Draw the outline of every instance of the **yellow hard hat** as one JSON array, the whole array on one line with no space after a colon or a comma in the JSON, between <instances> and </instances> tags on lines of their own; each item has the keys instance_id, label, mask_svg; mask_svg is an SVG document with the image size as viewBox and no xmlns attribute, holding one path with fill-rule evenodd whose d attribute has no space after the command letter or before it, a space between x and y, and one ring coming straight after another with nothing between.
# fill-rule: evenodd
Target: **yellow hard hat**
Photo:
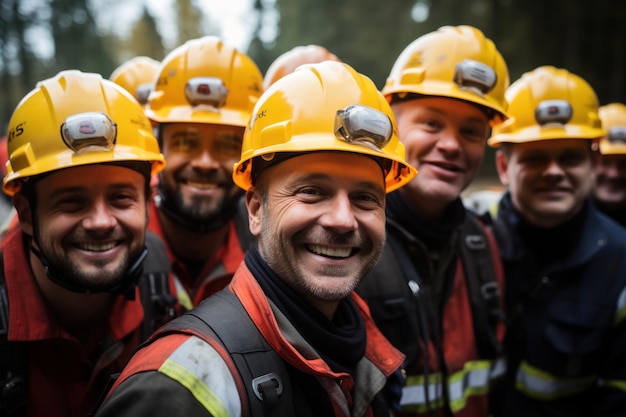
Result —
<instances>
[{"instance_id":1,"label":"yellow hard hat","mask_svg":"<svg viewBox=\"0 0 626 417\"><path fill-rule=\"evenodd\" d=\"M417 38L404 49L395 61L382 92L390 101L396 96L401 99L410 93L420 95L456 98L477 104L492 111L492 124L497 124L506 118L506 103L504 95L509 83L509 72L505 61L491 40L485 37L481 31L471 26L446 26Z\"/></svg>"},{"instance_id":2,"label":"yellow hard hat","mask_svg":"<svg viewBox=\"0 0 626 417\"><path fill-rule=\"evenodd\" d=\"M582 78L563 69L559 69L552 66L542 66L524 74L510 86L506 93L506 97L509 104L508 113L510 118L502 124L494 127L492 136L488 141L489 146L497 146L506 142L516 143L550 139L596 139L605 135L598 113L598 100L592 87Z\"/></svg>"},{"instance_id":3,"label":"yellow hard hat","mask_svg":"<svg viewBox=\"0 0 626 417\"><path fill-rule=\"evenodd\" d=\"M152 89L153 81L159 67L158 61L146 56L137 56L125 62L115 69L110 76L109 79L124 88L134 96L142 105L146 104L150 93Z\"/></svg>"},{"instance_id":4,"label":"yellow hard hat","mask_svg":"<svg viewBox=\"0 0 626 417\"><path fill-rule=\"evenodd\" d=\"M155 87L149 98L146 114L152 120L158 123L185 122L218 124L245 127L255 104L262 92L262 74L250 57L225 44L216 36L206 36L201 38L190 40L172 51L163 59L158 73Z\"/></svg>"},{"instance_id":5,"label":"yellow hard hat","mask_svg":"<svg viewBox=\"0 0 626 417\"><path fill-rule=\"evenodd\" d=\"M165 162L142 107L125 89L100 75L73 70L59 72L55 77L39 82L36 87L21 100L13 113L9 123L7 172L3 184L3 191L10 196L19 191L24 181L30 177L65 168L90 164L131 161L146 161L152 163L152 175L164 168Z\"/></svg>"},{"instance_id":6,"label":"yellow hard hat","mask_svg":"<svg viewBox=\"0 0 626 417\"><path fill-rule=\"evenodd\" d=\"M599 116L601 120L603 128L608 131L607 135L600 140L599 147L600 153L605 154L626 154L626 105L619 103L610 103L599 108Z\"/></svg>"},{"instance_id":7,"label":"yellow hard hat","mask_svg":"<svg viewBox=\"0 0 626 417\"><path fill-rule=\"evenodd\" d=\"M323 46L311 44L304 46L297 46L290 50L282 54L275 59L269 67L265 74L263 82L265 90L272 84L283 76L292 72L300 65L322 62L328 60L342 62L337 56L329 51Z\"/></svg>"},{"instance_id":8,"label":"yellow hard hat","mask_svg":"<svg viewBox=\"0 0 626 417\"><path fill-rule=\"evenodd\" d=\"M281 153L297 153L317 151L344 151L376 157L390 165L385 178L387 192L393 191L411 180L417 171L405 162L405 148L398 138L397 129L391 108L372 81L346 64L332 61L326 61L321 63L304 65L277 81L262 95L254 109L254 115L244 134L241 158L234 166L233 179L236 184L247 191L253 184L252 173L256 163L270 161Z\"/></svg>"}]
</instances>

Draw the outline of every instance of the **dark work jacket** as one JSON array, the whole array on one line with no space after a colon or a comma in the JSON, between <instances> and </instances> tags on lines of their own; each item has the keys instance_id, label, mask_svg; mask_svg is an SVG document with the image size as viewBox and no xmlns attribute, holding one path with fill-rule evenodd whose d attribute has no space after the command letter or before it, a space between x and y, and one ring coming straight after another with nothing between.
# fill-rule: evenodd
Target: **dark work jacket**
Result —
<instances>
[{"instance_id":1,"label":"dark work jacket","mask_svg":"<svg viewBox=\"0 0 626 417\"><path fill-rule=\"evenodd\" d=\"M575 223L574 232L565 230L561 233L574 235L555 240L557 247L538 250L527 246L519 232L523 220L513 208L508 193L501 200L495 225L495 231L500 246L507 281L506 302L509 320L505 345L508 356L507 372L501 395L496 396L501 400L496 415L510 417L559 416L568 417L611 416L626 415L626 280L626 231L596 209L591 202L587 202ZM554 259L545 256L545 252L554 253ZM535 230L537 234L546 232Z\"/></svg>"},{"instance_id":2,"label":"dark work jacket","mask_svg":"<svg viewBox=\"0 0 626 417\"><path fill-rule=\"evenodd\" d=\"M424 236L417 236L405 227L409 219L387 212L387 243L380 261L371 273L359 285L357 292L367 301L376 324L390 341L407 356L405 366L407 378L400 401L401 410L396 416L429 416L486 417L488 413L488 392L492 381L503 374L503 359L500 355L501 342L504 337L504 323L495 316L501 315L503 307L499 291L504 284L502 268L495 238L483 222L457 202L455 207L451 206L445 224L440 229L450 229L445 242L438 248L426 245ZM489 302L481 295L483 285L489 287ZM425 233L438 228L423 222ZM399 210L406 217L408 208Z\"/></svg>"}]
</instances>

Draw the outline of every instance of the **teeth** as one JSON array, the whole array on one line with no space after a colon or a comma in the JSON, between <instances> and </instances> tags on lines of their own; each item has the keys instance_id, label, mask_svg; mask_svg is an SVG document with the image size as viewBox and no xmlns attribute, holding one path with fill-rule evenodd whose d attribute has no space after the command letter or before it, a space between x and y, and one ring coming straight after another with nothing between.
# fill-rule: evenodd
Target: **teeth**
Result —
<instances>
[{"instance_id":1,"label":"teeth","mask_svg":"<svg viewBox=\"0 0 626 417\"><path fill-rule=\"evenodd\" d=\"M76 245L80 249L88 251L101 252L109 250L115 247L116 243L115 242L111 242L111 243L102 244L94 243L80 243Z\"/></svg>"},{"instance_id":2,"label":"teeth","mask_svg":"<svg viewBox=\"0 0 626 417\"><path fill-rule=\"evenodd\" d=\"M313 252L320 255L328 256L332 257L345 258L349 256L351 252L351 248L332 248L324 246L318 245L309 245L309 249Z\"/></svg>"},{"instance_id":3,"label":"teeth","mask_svg":"<svg viewBox=\"0 0 626 417\"><path fill-rule=\"evenodd\" d=\"M212 189L217 188L217 185L213 183L209 183L197 182L188 181L187 184L189 186L201 189Z\"/></svg>"}]
</instances>

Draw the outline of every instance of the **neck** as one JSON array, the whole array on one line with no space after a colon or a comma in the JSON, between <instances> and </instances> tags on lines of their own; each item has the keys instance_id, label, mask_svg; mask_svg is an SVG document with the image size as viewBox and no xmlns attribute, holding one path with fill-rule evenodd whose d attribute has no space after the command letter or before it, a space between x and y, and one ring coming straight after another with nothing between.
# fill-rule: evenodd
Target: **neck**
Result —
<instances>
[{"instance_id":1,"label":"neck","mask_svg":"<svg viewBox=\"0 0 626 417\"><path fill-rule=\"evenodd\" d=\"M451 203L450 201L441 201L435 198L417 195L414 191L400 188L400 191L420 218L424 221L435 223L440 223L443 219L444 214Z\"/></svg>"},{"instance_id":2,"label":"neck","mask_svg":"<svg viewBox=\"0 0 626 417\"><path fill-rule=\"evenodd\" d=\"M209 232L192 231L184 228L174 222L167 216L158 210L158 216L168 245L173 252L182 256L186 259L200 261L206 261L214 257L227 240L229 232L230 226L229 222L217 229Z\"/></svg>"}]
</instances>

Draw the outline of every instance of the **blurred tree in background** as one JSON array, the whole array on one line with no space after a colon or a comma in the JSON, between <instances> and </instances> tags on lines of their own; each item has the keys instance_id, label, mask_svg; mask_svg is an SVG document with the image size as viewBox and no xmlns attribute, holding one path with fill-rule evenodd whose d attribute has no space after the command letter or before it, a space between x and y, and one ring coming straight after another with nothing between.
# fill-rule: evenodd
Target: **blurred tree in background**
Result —
<instances>
[{"instance_id":1,"label":"blurred tree in background","mask_svg":"<svg viewBox=\"0 0 626 417\"><path fill-rule=\"evenodd\" d=\"M593 85L602 104L614 101L626 102L626 24L626 0L528 0L523 2L511 0L396 0L389 2L378 0L250 0L252 7L245 21L252 36L247 51L263 72L277 56L297 45L316 44L323 45L340 58L372 78L381 89L396 57L411 40L444 25L470 24L479 28L496 43L508 64L512 81L540 65L552 65L565 68L583 77ZM172 13L166 23L176 31L168 46L164 47L164 31L150 13L143 0L1 0L0 5L0 120L3 130L16 103L38 80L52 76L62 69L74 68L102 73L106 78L120 64L133 56L144 55L160 60L166 53L186 40L204 35L221 33L220 15L207 15L200 6L204 0L171 0ZM143 5L142 12L129 32L119 31L115 11L130 3ZM484 170L491 172L494 166L488 154ZM43 47L53 50L52 56L44 56L39 52ZM108 16L109 25L101 23Z\"/></svg>"}]
</instances>

